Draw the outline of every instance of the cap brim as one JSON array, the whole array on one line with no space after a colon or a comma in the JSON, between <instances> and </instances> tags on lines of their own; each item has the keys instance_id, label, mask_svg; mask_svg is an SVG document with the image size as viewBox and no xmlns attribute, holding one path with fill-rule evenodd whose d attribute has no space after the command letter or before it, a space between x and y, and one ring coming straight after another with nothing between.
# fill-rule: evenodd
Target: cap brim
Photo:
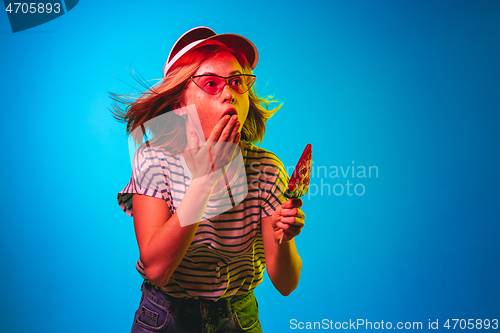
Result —
<instances>
[{"instance_id":1,"label":"cap brim","mask_svg":"<svg viewBox=\"0 0 500 333\"><path fill-rule=\"evenodd\" d=\"M209 28L205 27L197 27L190 30L185 33L177 40L168 57L166 62L170 62L175 55L179 53L182 49L192 43L200 40L204 40L217 34Z\"/></svg>"},{"instance_id":2,"label":"cap brim","mask_svg":"<svg viewBox=\"0 0 500 333\"><path fill-rule=\"evenodd\" d=\"M254 70L258 62L258 52L255 46L251 41L244 37L239 35L233 34L220 34L209 38L206 40L215 40L219 41L228 47L237 50L241 51L246 58L251 68Z\"/></svg>"},{"instance_id":3,"label":"cap brim","mask_svg":"<svg viewBox=\"0 0 500 333\"><path fill-rule=\"evenodd\" d=\"M175 63L185 54L191 50L214 42L215 41L221 43L229 48L240 51L246 58L251 68L254 70L258 62L258 52L255 46L251 41L244 37L236 34L222 34L218 35L211 29L204 27L198 27L188 31L177 40L168 57L164 67L164 77Z\"/></svg>"}]
</instances>

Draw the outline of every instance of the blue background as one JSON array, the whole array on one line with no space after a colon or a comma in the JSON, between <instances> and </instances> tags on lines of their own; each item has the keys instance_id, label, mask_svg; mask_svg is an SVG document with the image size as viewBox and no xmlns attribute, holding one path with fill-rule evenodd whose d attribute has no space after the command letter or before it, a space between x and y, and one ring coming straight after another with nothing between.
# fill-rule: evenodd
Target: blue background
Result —
<instances>
[{"instance_id":1,"label":"blue background","mask_svg":"<svg viewBox=\"0 0 500 333\"><path fill-rule=\"evenodd\" d=\"M311 180L319 194L304 199L306 226L296 242L304 264L299 288L287 297L282 297L267 279L256 289L265 332L290 331L290 320L304 321L364 319L374 322L421 321L426 328L429 320L439 319L440 330L446 318L500 319L500 176L500 1L386 1L257 1L249 2L143 1L81 1L73 10L55 20L29 30L12 34L6 13L0 15L1 135L1 203L0 250L2 254L0 293L0 332L128 332L140 297L141 278L134 268L138 255L132 220L116 204L116 194L127 184L131 173L125 128L111 118L108 92L127 93L135 82L126 70L132 68L148 80L161 78L163 64L175 40L188 29L204 24L219 33L234 32L251 39L260 51L257 87L262 95L272 94L285 105L269 122L263 147L276 153L287 166L294 166L305 144L313 143L314 167L378 166L378 178L316 176ZM348 182L365 186L364 195L336 195L327 188Z\"/></svg>"}]
</instances>

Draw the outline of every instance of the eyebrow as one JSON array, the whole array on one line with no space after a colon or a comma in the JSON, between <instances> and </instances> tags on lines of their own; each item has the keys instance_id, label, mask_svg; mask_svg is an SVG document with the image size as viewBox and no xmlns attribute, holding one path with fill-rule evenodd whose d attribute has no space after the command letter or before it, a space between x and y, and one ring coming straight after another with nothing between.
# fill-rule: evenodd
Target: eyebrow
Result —
<instances>
[{"instance_id":1,"label":"eyebrow","mask_svg":"<svg viewBox=\"0 0 500 333\"><path fill-rule=\"evenodd\" d=\"M211 75L220 76L220 75L210 72L205 72L200 75ZM230 76L238 74L243 74L238 70L236 70L232 72L231 71Z\"/></svg>"}]
</instances>

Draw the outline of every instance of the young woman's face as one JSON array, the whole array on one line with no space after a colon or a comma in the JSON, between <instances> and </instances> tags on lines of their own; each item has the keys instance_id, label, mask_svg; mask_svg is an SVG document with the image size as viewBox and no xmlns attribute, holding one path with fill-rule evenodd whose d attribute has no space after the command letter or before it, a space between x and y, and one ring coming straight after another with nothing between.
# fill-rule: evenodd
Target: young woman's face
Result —
<instances>
[{"instance_id":1,"label":"young woman's face","mask_svg":"<svg viewBox=\"0 0 500 333\"><path fill-rule=\"evenodd\" d=\"M204 133L205 139L208 139L213 128L221 119L225 114L237 114L240 125L239 132L243 126L242 126L246 119L249 111L249 93L240 94L232 90L228 85L224 86L223 90L215 96L210 94L199 88L192 80L187 83L184 94L184 105L195 105L197 110ZM194 75L212 74L226 77L237 74L242 74L243 70L236 58L229 52L223 51L203 62L198 70Z\"/></svg>"}]
</instances>

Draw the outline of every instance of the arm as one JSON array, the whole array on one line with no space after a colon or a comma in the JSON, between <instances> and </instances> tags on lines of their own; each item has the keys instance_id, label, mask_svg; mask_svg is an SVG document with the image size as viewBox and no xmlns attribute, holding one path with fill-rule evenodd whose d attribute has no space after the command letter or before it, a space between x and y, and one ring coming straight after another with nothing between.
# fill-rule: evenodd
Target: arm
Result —
<instances>
[{"instance_id":1,"label":"arm","mask_svg":"<svg viewBox=\"0 0 500 333\"><path fill-rule=\"evenodd\" d=\"M172 216L167 204L164 200L144 195L135 194L133 198L134 216L134 225L141 259L145 267L146 276L150 282L158 286L164 286L168 281L186 253L192 241L201 220L213 188L200 181L194 179L186 192L185 196L176 212ZM178 215L187 210L190 214L190 221L198 221L195 223L185 223L181 226Z\"/></svg>"},{"instance_id":2,"label":"arm","mask_svg":"<svg viewBox=\"0 0 500 333\"><path fill-rule=\"evenodd\" d=\"M144 265L146 276L150 282L158 286L164 286L168 281L184 257L194 237L215 185L222 176L222 172L218 170L214 172L213 165L224 165L232 161L237 151L239 139L237 117L231 121L224 117L214 128L207 143L226 142L235 144L205 145L200 149L196 143L193 149L186 151L184 156L193 175L193 179L175 213L171 215L168 205L165 200L144 195L135 194L132 199L133 207L134 225L141 259Z\"/></svg>"},{"instance_id":3,"label":"arm","mask_svg":"<svg viewBox=\"0 0 500 333\"><path fill-rule=\"evenodd\" d=\"M295 200L289 200L277 208L273 215L262 219L261 226L266 262L266 267L270 278L273 284L280 293L285 296L289 295L298 285L302 266L302 262L295 245L294 237L299 234L304 224L305 215L300 208L302 204L302 200L299 199ZM282 244L278 244L283 232L285 232Z\"/></svg>"}]
</instances>

